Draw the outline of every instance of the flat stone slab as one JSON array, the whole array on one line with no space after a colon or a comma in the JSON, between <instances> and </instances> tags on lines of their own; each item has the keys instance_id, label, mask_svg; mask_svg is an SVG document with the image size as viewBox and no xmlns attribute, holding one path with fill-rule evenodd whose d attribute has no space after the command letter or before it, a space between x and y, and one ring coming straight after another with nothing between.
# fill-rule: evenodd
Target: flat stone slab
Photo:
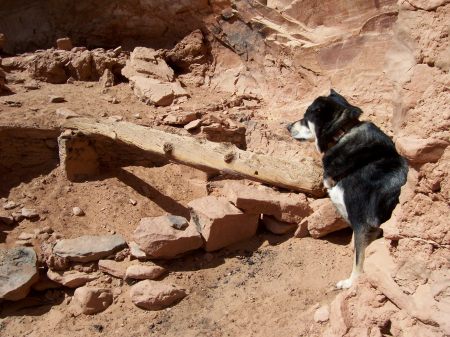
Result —
<instances>
[{"instance_id":1,"label":"flat stone slab","mask_svg":"<svg viewBox=\"0 0 450 337\"><path fill-rule=\"evenodd\" d=\"M16 247L18 248L6 249L0 249L0 299L16 301L24 298L28 295L31 285L38 281L39 277L36 265L36 253L32 248L26 247Z\"/></svg>"},{"instance_id":2,"label":"flat stone slab","mask_svg":"<svg viewBox=\"0 0 450 337\"><path fill-rule=\"evenodd\" d=\"M116 234L114 235L86 235L71 239L64 239L57 242L53 249L53 253L61 257L65 257L74 262L86 262L95 261L107 256L117 251L126 246L126 242L121 235Z\"/></svg>"}]
</instances>

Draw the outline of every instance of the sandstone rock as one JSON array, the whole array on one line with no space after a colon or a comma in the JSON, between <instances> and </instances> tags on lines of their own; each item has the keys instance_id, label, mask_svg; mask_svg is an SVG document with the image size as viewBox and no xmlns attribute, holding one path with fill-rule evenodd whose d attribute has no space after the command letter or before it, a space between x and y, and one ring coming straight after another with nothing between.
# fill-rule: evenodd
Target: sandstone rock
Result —
<instances>
[{"instance_id":1,"label":"sandstone rock","mask_svg":"<svg viewBox=\"0 0 450 337\"><path fill-rule=\"evenodd\" d=\"M125 274L128 266L130 264L123 262L117 262L113 260L99 260L98 264L99 270L103 272L111 275L118 278L123 279L125 278Z\"/></svg>"},{"instance_id":2,"label":"sandstone rock","mask_svg":"<svg viewBox=\"0 0 450 337\"><path fill-rule=\"evenodd\" d=\"M170 215L150 218L143 218L134 232L133 237L135 241L147 256L155 258L172 258L184 253L201 247L203 242L201 237L194 225L189 224L185 218L178 216Z\"/></svg>"},{"instance_id":3,"label":"sandstone rock","mask_svg":"<svg viewBox=\"0 0 450 337\"><path fill-rule=\"evenodd\" d=\"M280 221L271 216L267 215L263 215L262 220L262 222L267 230L275 234L277 234L282 235L296 230L298 226L297 224L293 223L289 223Z\"/></svg>"},{"instance_id":4,"label":"sandstone rock","mask_svg":"<svg viewBox=\"0 0 450 337\"><path fill-rule=\"evenodd\" d=\"M125 278L129 279L144 280L146 279L153 280L157 279L165 273L166 269L162 267L155 265L147 265L137 264L129 266L126 270Z\"/></svg>"},{"instance_id":5,"label":"sandstone rock","mask_svg":"<svg viewBox=\"0 0 450 337\"><path fill-rule=\"evenodd\" d=\"M77 53L70 55L70 62L67 67L70 74L72 78L82 81L88 81L96 78L97 76L94 75L94 71L95 67L92 53L87 50L80 53Z\"/></svg>"},{"instance_id":6,"label":"sandstone rock","mask_svg":"<svg viewBox=\"0 0 450 337\"><path fill-rule=\"evenodd\" d=\"M161 57L160 53L150 48L140 47L136 47L130 55L130 59L122 70L122 75L131 80L131 78L137 76L147 78L151 78L163 81L164 82L171 82L174 78L174 72Z\"/></svg>"},{"instance_id":7,"label":"sandstone rock","mask_svg":"<svg viewBox=\"0 0 450 337\"><path fill-rule=\"evenodd\" d=\"M413 136L405 136L397 139L396 143L398 150L400 154L407 158L409 162L416 164L422 164L428 162L436 162L442 155L445 149L449 144L449 142L444 141L437 139L423 139Z\"/></svg>"},{"instance_id":8,"label":"sandstone rock","mask_svg":"<svg viewBox=\"0 0 450 337\"><path fill-rule=\"evenodd\" d=\"M194 120L185 125L184 128L185 129L188 131L194 130L195 129L201 126L202 122L202 120L201 119L198 119Z\"/></svg>"},{"instance_id":9,"label":"sandstone rock","mask_svg":"<svg viewBox=\"0 0 450 337\"><path fill-rule=\"evenodd\" d=\"M132 84L135 95L147 104L153 104L159 106L166 106L172 104L175 96L172 87L169 83L162 83L158 80L150 78L146 78L141 76L133 76L130 80Z\"/></svg>"},{"instance_id":10,"label":"sandstone rock","mask_svg":"<svg viewBox=\"0 0 450 337\"><path fill-rule=\"evenodd\" d=\"M131 287L130 295L133 303L140 308L148 310L160 310L165 308L184 298L187 295L185 290L173 284L167 284L156 281L146 280L137 283Z\"/></svg>"},{"instance_id":11,"label":"sandstone rock","mask_svg":"<svg viewBox=\"0 0 450 337\"><path fill-rule=\"evenodd\" d=\"M30 233L22 232L18 237L19 240L30 240L36 238L36 235Z\"/></svg>"},{"instance_id":12,"label":"sandstone rock","mask_svg":"<svg viewBox=\"0 0 450 337\"><path fill-rule=\"evenodd\" d=\"M130 253L133 257L134 257L138 259L146 259L147 257L146 253L143 251L141 249L137 243L133 241L131 241L130 243L129 241Z\"/></svg>"},{"instance_id":13,"label":"sandstone rock","mask_svg":"<svg viewBox=\"0 0 450 337\"><path fill-rule=\"evenodd\" d=\"M35 209L23 208L21 210L21 214L24 218L32 220L35 220L39 218L39 214Z\"/></svg>"},{"instance_id":14,"label":"sandstone rock","mask_svg":"<svg viewBox=\"0 0 450 337\"><path fill-rule=\"evenodd\" d=\"M107 256L117 251L126 246L126 243L121 235L116 234L114 235L87 235L72 239L64 239L57 242L53 249L53 253L61 257L67 257L69 260L77 262L84 262L95 261Z\"/></svg>"},{"instance_id":15,"label":"sandstone rock","mask_svg":"<svg viewBox=\"0 0 450 337\"><path fill-rule=\"evenodd\" d=\"M71 110L67 108L64 107L56 109L56 113L57 115L66 119L67 119L79 116L78 114Z\"/></svg>"},{"instance_id":16,"label":"sandstone rock","mask_svg":"<svg viewBox=\"0 0 450 337\"><path fill-rule=\"evenodd\" d=\"M46 274L42 274L40 275L39 276L39 280L35 283L32 285L32 289L36 290L37 291L44 291L49 289L53 289L60 288L61 286L61 284L55 282L49 279Z\"/></svg>"},{"instance_id":17,"label":"sandstone rock","mask_svg":"<svg viewBox=\"0 0 450 337\"><path fill-rule=\"evenodd\" d=\"M60 55L55 57L50 53L39 53L34 55L27 68L30 73L31 77L39 80L51 83L58 84L65 83L69 77L66 73L65 66L69 61L70 59L68 55Z\"/></svg>"},{"instance_id":18,"label":"sandstone rock","mask_svg":"<svg viewBox=\"0 0 450 337\"><path fill-rule=\"evenodd\" d=\"M273 215L277 220L290 223L299 223L305 217L312 213L306 198L303 194L285 193L276 192L270 188L260 185L250 185L240 181L229 181L224 185L223 192L226 197L237 207L248 213Z\"/></svg>"},{"instance_id":19,"label":"sandstone rock","mask_svg":"<svg viewBox=\"0 0 450 337\"><path fill-rule=\"evenodd\" d=\"M180 125L182 126L187 124L197 119L197 112L182 111L181 112L177 112L171 113L164 118L164 122L165 124L174 125Z\"/></svg>"},{"instance_id":20,"label":"sandstone rock","mask_svg":"<svg viewBox=\"0 0 450 337\"><path fill-rule=\"evenodd\" d=\"M329 320L329 307L328 305L324 305L317 309L314 314L314 321L317 322L325 322Z\"/></svg>"},{"instance_id":21,"label":"sandstone rock","mask_svg":"<svg viewBox=\"0 0 450 337\"><path fill-rule=\"evenodd\" d=\"M307 224L308 231L313 238L319 238L338 230L349 227L348 223L344 220L342 218L332 203L330 199L326 198L327 199L320 199L315 202L310 206L314 208L314 212L304 220Z\"/></svg>"},{"instance_id":22,"label":"sandstone rock","mask_svg":"<svg viewBox=\"0 0 450 337\"><path fill-rule=\"evenodd\" d=\"M75 308L75 311L80 313L87 314L95 314L103 311L110 306L113 302L113 294L110 289L93 287L81 287L75 290L71 305Z\"/></svg>"},{"instance_id":23,"label":"sandstone rock","mask_svg":"<svg viewBox=\"0 0 450 337\"><path fill-rule=\"evenodd\" d=\"M7 202L3 205L4 210L5 209L6 210L10 210L16 208L18 205L13 201L9 201Z\"/></svg>"},{"instance_id":24,"label":"sandstone rock","mask_svg":"<svg viewBox=\"0 0 450 337\"><path fill-rule=\"evenodd\" d=\"M0 249L0 299L3 299L15 301L25 298L27 296L31 286L39 280L36 264L37 260L35 251L31 248L19 247L18 248L6 249Z\"/></svg>"},{"instance_id":25,"label":"sandstone rock","mask_svg":"<svg viewBox=\"0 0 450 337\"><path fill-rule=\"evenodd\" d=\"M98 278L100 275L96 273L87 273L79 271L74 270L66 271L53 271L49 269L47 272L47 277L51 280L66 287L71 288L76 288L84 285L88 282L92 281Z\"/></svg>"},{"instance_id":26,"label":"sandstone rock","mask_svg":"<svg viewBox=\"0 0 450 337\"><path fill-rule=\"evenodd\" d=\"M65 102L65 98L61 96L54 95L50 95L49 98L49 102L52 103L60 103Z\"/></svg>"},{"instance_id":27,"label":"sandstone rock","mask_svg":"<svg viewBox=\"0 0 450 337\"><path fill-rule=\"evenodd\" d=\"M259 214L246 214L241 211L224 198L220 198L208 196L191 201L188 205L191 211L191 218L201 233L206 242L205 247L206 251L214 251L240 241L250 238L255 235L258 226Z\"/></svg>"},{"instance_id":28,"label":"sandstone rock","mask_svg":"<svg viewBox=\"0 0 450 337\"><path fill-rule=\"evenodd\" d=\"M81 216L85 215L85 212L79 207L73 207L72 211L75 216Z\"/></svg>"},{"instance_id":29,"label":"sandstone rock","mask_svg":"<svg viewBox=\"0 0 450 337\"><path fill-rule=\"evenodd\" d=\"M63 38L61 38L57 39L56 44L57 45L57 49L62 50L70 51L73 47L71 39L67 37Z\"/></svg>"},{"instance_id":30,"label":"sandstone rock","mask_svg":"<svg viewBox=\"0 0 450 337\"><path fill-rule=\"evenodd\" d=\"M114 86L115 80L114 75L111 70L107 69L105 69L99 81L101 87L105 88Z\"/></svg>"}]
</instances>

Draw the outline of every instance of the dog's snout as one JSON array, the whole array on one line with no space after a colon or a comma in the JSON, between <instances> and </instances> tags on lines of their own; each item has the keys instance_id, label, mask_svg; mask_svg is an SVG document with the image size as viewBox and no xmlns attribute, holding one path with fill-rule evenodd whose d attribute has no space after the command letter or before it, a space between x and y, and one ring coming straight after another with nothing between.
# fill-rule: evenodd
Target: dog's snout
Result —
<instances>
[{"instance_id":1,"label":"dog's snout","mask_svg":"<svg viewBox=\"0 0 450 337\"><path fill-rule=\"evenodd\" d=\"M286 126L288 131L290 131L294 123L288 123Z\"/></svg>"}]
</instances>

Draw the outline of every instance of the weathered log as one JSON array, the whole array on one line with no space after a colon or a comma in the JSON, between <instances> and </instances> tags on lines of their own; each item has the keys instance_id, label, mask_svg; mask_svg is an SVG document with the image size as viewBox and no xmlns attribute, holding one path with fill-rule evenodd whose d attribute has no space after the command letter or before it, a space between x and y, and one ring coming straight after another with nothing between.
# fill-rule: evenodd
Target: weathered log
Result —
<instances>
[{"instance_id":1,"label":"weathered log","mask_svg":"<svg viewBox=\"0 0 450 337\"><path fill-rule=\"evenodd\" d=\"M323 196L321 168L310 158L296 158L292 161L267 155L256 154L248 151L240 150L235 145L211 142L206 140L177 135L123 121L101 121L90 118L73 118L65 122L64 127L77 130L87 136L92 135L100 135L132 145L144 150L190 166L211 171L211 169L236 174L255 180L296 191L304 192L316 196Z\"/></svg>"}]
</instances>

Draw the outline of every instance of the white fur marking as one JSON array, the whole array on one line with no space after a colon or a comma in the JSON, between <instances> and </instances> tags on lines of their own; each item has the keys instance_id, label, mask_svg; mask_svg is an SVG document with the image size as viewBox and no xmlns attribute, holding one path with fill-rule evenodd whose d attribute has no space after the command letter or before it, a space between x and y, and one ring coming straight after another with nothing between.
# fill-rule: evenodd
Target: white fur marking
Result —
<instances>
[{"instance_id":1,"label":"white fur marking","mask_svg":"<svg viewBox=\"0 0 450 337\"><path fill-rule=\"evenodd\" d=\"M314 137L315 141L316 148L319 153L320 151L320 149L319 149L317 136L315 128L315 124L309 121L308 122L307 121L308 125L308 126L310 130Z\"/></svg>"},{"instance_id":2,"label":"white fur marking","mask_svg":"<svg viewBox=\"0 0 450 337\"><path fill-rule=\"evenodd\" d=\"M328 188L328 193L333 203L341 215L348 221L348 215L344 200L344 191L340 185L338 184L333 187L329 189Z\"/></svg>"},{"instance_id":3,"label":"white fur marking","mask_svg":"<svg viewBox=\"0 0 450 337\"><path fill-rule=\"evenodd\" d=\"M298 122L294 124L291 130L291 135L296 139L305 140L309 140L314 138L314 136L311 132L309 128L303 125L302 125Z\"/></svg>"}]
</instances>

